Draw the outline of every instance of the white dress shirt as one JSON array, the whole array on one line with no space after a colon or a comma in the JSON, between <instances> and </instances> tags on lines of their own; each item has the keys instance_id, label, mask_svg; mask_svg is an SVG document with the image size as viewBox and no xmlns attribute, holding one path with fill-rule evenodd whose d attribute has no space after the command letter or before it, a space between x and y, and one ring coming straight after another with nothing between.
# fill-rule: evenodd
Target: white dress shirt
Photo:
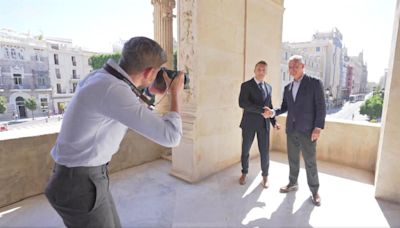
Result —
<instances>
[{"instance_id":1,"label":"white dress shirt","mask_svg":"<svg viewBox=\"0 0 400 228\"><path fill-rule=\"evenodd\" d=\"M52 156L57 163L68 167L85 166L96 166L105 164L111 160L112 155L118 151L121 142L128 128L161 145L168 147L173 147L179 144L182 134L182 124L180 115L175 112L168 112L162 117L148 109L131 90L129 86L124 82L111 75L102 68L91 73L84 79L80 83L74 96L68 106L65 113L61 129L57 139L56 143L51 152ZM108 64L126 77L129 76L113 61L109 59Z\"/></svg>"}]
</instances>

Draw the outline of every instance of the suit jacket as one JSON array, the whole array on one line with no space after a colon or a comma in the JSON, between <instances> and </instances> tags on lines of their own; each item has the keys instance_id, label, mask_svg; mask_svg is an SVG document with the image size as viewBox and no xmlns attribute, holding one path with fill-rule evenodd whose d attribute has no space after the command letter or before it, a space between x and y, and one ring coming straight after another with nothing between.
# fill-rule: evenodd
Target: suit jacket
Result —
<instances>
[{"instance_id":1,"label":"suit jacket","mask_svg":"<svg viewBox=\"0 0 400 228\"><path fill-rule=\"evenodd\" d=\"M297 93L295 102L292 93L292 82L285 86L282 104L280 108L275 110L277 116L288 111L286 123L286 132L290 133L296 130L310 135L314 128L317 127L323 129L325 123L326 109L323 86L321 80L309 76L304 74Z\"/></svg>"},{"instance_id":2,"label":"suit jacket","mask_svg":"<svg viewBox=\"0 0 400 228\"><path fill-rule=\"evenodd\" d=\"M272 87L267 83L263 82L267 89L267 97L265 102L263 96L256 82L253 78L243 83L242 82L239 98L239 106L244 110L242 118L240 125L241 128L253 129L257 130L263 128L270 129L270 122L274 127L276 122L275 118L269 118L265 119L262 115L263 111L264 111L263 107L266 106L273 108L271 98Z\"/></svg>"}]
</instances>

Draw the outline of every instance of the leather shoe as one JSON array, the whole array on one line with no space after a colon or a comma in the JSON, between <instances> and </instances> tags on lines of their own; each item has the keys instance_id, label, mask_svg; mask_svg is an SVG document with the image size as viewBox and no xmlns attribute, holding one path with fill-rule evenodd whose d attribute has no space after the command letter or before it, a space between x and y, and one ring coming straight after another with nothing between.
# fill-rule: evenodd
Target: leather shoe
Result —
<instances>
[{"instance_id":1,"label":"leather shoe","mask_svg":"<svg viewBox=\"0 0 400 228\"><path fill-rule=\"evenodd\" d=\"M314 194L313 194L311 199L312 199L313 204L317 206L320 206L321 204L321 198L318 193Z\"/></svg>"},{"instance_id":2,"label":"leather shoe","mask_svg":"<svg viewBox=\"0 0 400 228\"><path fill-rule=\"evenodd\" d=\"M289 192L298 190L298 184L293 184L289 183L289 184L285 186L280 188L280 192L283 193L287 193Z\"/></svg>"},{"instance_id":3,"label":"leather shoe","mask_svg":"<svg viewBox=\"0 0 400 228\"><path fill-rule=\"evenodd\" d=\"M261 184L263 187L264 188L268 188L269 186L268 177L267 176L263 176L263 179Z\"/></svg>"},{"instance_id":4,"label":"leather shoe","mask_svg":"<svg viewBox=\"0 0 400 228\"><path fill-rule=\"evenodd\" d=\"M244 185L246 182L246 174L242 174L240 178L239 179L239 183L240 185Z\"/></svg>"}]
</instances>

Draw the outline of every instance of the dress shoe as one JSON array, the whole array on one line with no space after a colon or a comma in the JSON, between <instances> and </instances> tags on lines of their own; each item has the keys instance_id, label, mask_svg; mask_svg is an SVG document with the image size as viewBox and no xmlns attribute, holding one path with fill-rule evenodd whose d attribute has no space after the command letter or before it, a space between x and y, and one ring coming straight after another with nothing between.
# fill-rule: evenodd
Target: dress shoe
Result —
<instances>
[{"instance_id":1,"label":"dress shoe","mask_svg":"<svg viewBox=\"0 0 400 228\"><path fill-rule=\"evenodd\" d=\"M298 184L293 184L289 183L289 184L285 186L280 188L280 192L283 193L287 193L292 191L296 191L298 188Z\"/></svg>"},{"instance_id":2,"label":"dress shoe","mask_svg":"<svg viewBox=\"0 0 400 228\"><path fill-rule=\"evenodd\" d=\"M313 204L317 206L320 206L321 204L321 198L318 193L314 194L313 194L311 199L312 199Z\"/></svg>"},{"instance_id":3,"label":"dress shoe","mask_svg":"<svg viewBox=\"0 0 400 228\"><path fill-rule=\"evenodd\" d=\"M262 184L263 188L268 188L269 186L268 177L267 176L263 176L262 179L261 186Z\"/></svg>"},{"instance_id":4,"label":"dress shoe","mask_svg":"<svg viewBox=\"0 0 400 228\"><path fill-rule=\"evenodd\" d=\"M239 179L239 183L240 185L244 185L246 182L246 174L242 174L240 178Z\"/></svg>"}]
</instances>

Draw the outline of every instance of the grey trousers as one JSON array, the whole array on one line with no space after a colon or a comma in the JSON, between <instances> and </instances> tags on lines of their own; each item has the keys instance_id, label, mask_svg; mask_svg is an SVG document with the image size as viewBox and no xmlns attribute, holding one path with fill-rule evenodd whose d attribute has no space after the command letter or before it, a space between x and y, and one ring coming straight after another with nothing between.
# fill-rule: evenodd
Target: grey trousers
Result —
<instances>
[{"instance_id":1,"label":"grey trousers","mask_svg":"<svg viewBox=\"0 0 400 228\"><path fill-rule=\"evenodd\" d=\"M291 184L297 183L299 173L300 165L300 149L304 159L308 185L310 189L310 191L314 194L318 193L319 186L319 182L317 166L316 159L316 141L312 142L311 139L311 135L306 134L298 131L295 131L291 133L287 133L287 144L289 165L290 169L289 180Z\"/></svg>"},{"instance_id":2,"label":"grey trousers","mask_svg":"<svg viewBox=\"0 0 400 228\"><path fill-rule=\"evenodd\" d=\"M109 190L109 181L107 167L106 165L91 167L76 167L70 168L61 165L55 164L53 173L45 190L45 195L52 206L62 218L64 223L68 227L121 227L120 221L116 209L114 202Z\"/></svg>"}]
</instances>

